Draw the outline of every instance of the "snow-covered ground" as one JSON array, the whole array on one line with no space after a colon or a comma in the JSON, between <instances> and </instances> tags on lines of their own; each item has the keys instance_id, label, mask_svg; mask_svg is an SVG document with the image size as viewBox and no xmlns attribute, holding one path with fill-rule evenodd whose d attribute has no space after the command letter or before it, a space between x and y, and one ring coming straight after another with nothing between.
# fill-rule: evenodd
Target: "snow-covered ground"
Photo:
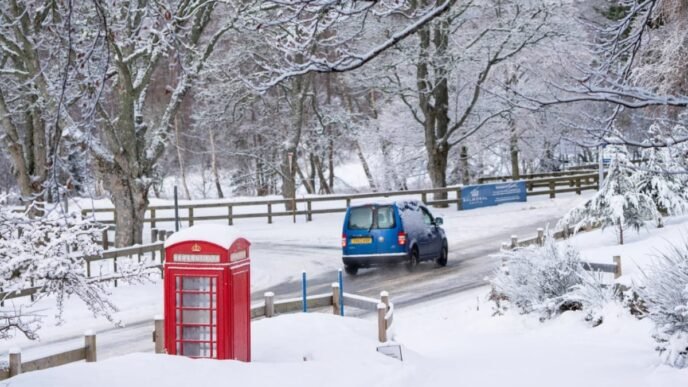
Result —
<instances>
[{"instance_id":1,"label":"snow-covered ground","mask_svg":"<svg viewBox=\"0 0 688 387\"><path fill-rule=\"evenodd\" d=\"M392 338L402 346L403 362L376 353L376 321L372 319L343 318L322 313L285 315L253 322L252 362L193 360L180 357L138 353L89 364L79 363L21 375L7 381L12 386L87 386L97 381L98 387L203 386L229 385L264 386L359 386L364 385L409 387L430 386L533 387L568 386L679 387L688 384L688 369L680 370L661 365L654 351L649 320L638 321L620 309L608 309L602 326L591 328L581 312L567 312L557 319L542 323L537 318L510 313L493 318L491 304L486 299L487 287L396 312Z\"/></svg>"}]
</instances>

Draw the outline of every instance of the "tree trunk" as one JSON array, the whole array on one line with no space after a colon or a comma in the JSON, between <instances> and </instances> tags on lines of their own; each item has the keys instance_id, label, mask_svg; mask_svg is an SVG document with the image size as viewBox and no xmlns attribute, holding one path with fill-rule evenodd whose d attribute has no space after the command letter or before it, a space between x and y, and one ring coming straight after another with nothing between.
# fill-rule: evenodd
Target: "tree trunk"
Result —
<instances>
[{"instance_id":1,"label":"tree trunk","mask_svg":"<svg viewBox=\"0 0 688 387\"><path fill-rule=\"evenodd\" d=\"M520 179L519 166L519 158L518 137L515 125L511 119L510 122L511 127L510 140L510 152L511 164L512 180L516 181Z\"/></svg>"},{"instance_id":2,"label":"tree trunk","mask_svg":"<svg viewBox=\"0 0 688 387\"><path fill-rule=\"evenodd\" d=\"M356 153L360 161L372 192L377 192L377 186L375 182L364 154L363 155L362 149L358 140L355 140Z\"/></svg>"},{"instance_id":3,"label":"tree trunk","mask_svg":"<svg viewBox=\"0 0 688 387\"><path fill-rule=\"evenodd\" d=\"M218 171L217 162L217 158L215 148L214 133L211 128L209 131L209 137L211 149L211 167L218 198L222 199L224 196L221 186L220 179Z\"/></svg>"},{"instance_id":4,"label":"tree trunk","mask_svg":"<svg viewBox=\"0 0 688 387\"><path fill-rule=\"evenodd\" d=\"M331 193L334 193L334 176L335 178L334 169L334 142L331 138L328 143L328 185Z\"/></svg>"},{"instance_id":5,"label":"tree trunk","mask_svg":"<svg viewBox=\"0 0 688 387\"><path fill-rule=\"evenodd\" d=\"M143 223L146 209L148 205L148 187L143 186L139 183L132 179L127 179L124 174L112 171L112 173L107 173L105 182L108 190L110 191L115 209L115 221L116 225L115 242L116 247L125 247L142 243L143 227Z\"/></svg>"},{"instance_id":6,"label":"tree trunk","mask_svg":"<svg viewBox=\"0 0 688 387\"><path fill-rule=\"evenodd\" d=\"M460 149L460 160L461 174L462 178L461 180L463 185L467 185L470 184L470 175L468 157L468 150L466 145L462 145Z\"/></svg>"},{"instance_id":7,"label":"tree trunk","mask_svg":"<svg viewBox=\"0 0 688 387\"><path fill-rule=\"evenodd\" d=\"M442 188L446 187L446 176L448 152L446 147L439 146L433 152L428 152L429 156L428 164L427 168L433 188ZM433 200L446 200L448 196L446 191L444 192L437 192L433 194ZM437 207L446 207L449 205L445 203L446 204L439 204L433 206Z\"/></svg>"},{"instance_id":8,"label":"tree trunk","mask_svg":"<svg viewBox=\"0 0 688 387\"><path fill-rule=\"evenodd\" d=\"M185 194L187 200L191 200L191 195L187 183L186 178L186 174L184 160L180 144L179 123L179 119L177 114L174 120L175 138L177 154L179 167L180 169L182 184Z\"/></svg>"}]
</instances>

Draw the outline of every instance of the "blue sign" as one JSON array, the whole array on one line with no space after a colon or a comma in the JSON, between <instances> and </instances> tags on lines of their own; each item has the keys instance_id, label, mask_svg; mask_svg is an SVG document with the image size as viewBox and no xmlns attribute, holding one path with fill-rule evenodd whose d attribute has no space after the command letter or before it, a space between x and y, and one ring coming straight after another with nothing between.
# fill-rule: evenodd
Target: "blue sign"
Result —
<instances>
[{"instance_id":1,"label":"blue sign","mask_svg":"<svg viewBox=\"0 0 688 387\"><path fill-rule=\"evenodd\" d=\"M462 202L462 208L464 210L496 205L509 202L526 202L526 186L524 181L516 181L518 182L490 184L464 186L461 190Z\"/></svg>"}]
</instances>

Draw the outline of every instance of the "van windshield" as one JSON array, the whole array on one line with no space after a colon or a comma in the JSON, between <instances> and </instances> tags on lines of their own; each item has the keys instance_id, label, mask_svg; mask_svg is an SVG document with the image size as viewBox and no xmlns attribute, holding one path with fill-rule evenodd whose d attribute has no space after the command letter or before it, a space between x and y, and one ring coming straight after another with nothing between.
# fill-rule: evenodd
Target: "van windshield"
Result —
<instances>
[{"instance_id":1,"label":"van windshield","mask_svg":"<svg viewBox=\"0 0 688 387\"><path fill-rule=\"evenodd\" d=\"M353 230L368 230L374 228L391 228L395 227L394 212L392 206L386 206L378 207L366 206L364 207L357 207L350 210L348 229ZM373 227L374 220L376 220L376 225Z\"/></svg>"}]
</instances>

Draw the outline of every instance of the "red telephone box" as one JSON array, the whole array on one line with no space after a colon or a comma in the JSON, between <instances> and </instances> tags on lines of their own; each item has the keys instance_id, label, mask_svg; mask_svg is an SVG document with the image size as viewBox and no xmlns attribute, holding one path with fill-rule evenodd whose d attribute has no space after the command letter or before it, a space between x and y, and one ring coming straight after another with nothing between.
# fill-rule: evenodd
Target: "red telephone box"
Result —
<instances>
[{"instance_id":1,"label":"red telephone box","mask_svg":"<svg viewBox=\"0 0 688 387\"><path fill-rule=\"evenodd\" d=\"M167 353L198 358L235 359L250 362L250 276L249 241L240 236L235 228L223 225L203 224L183 229L173 234L165 243L164 284L165 346Z\"/></svg>"}]
</instances>

